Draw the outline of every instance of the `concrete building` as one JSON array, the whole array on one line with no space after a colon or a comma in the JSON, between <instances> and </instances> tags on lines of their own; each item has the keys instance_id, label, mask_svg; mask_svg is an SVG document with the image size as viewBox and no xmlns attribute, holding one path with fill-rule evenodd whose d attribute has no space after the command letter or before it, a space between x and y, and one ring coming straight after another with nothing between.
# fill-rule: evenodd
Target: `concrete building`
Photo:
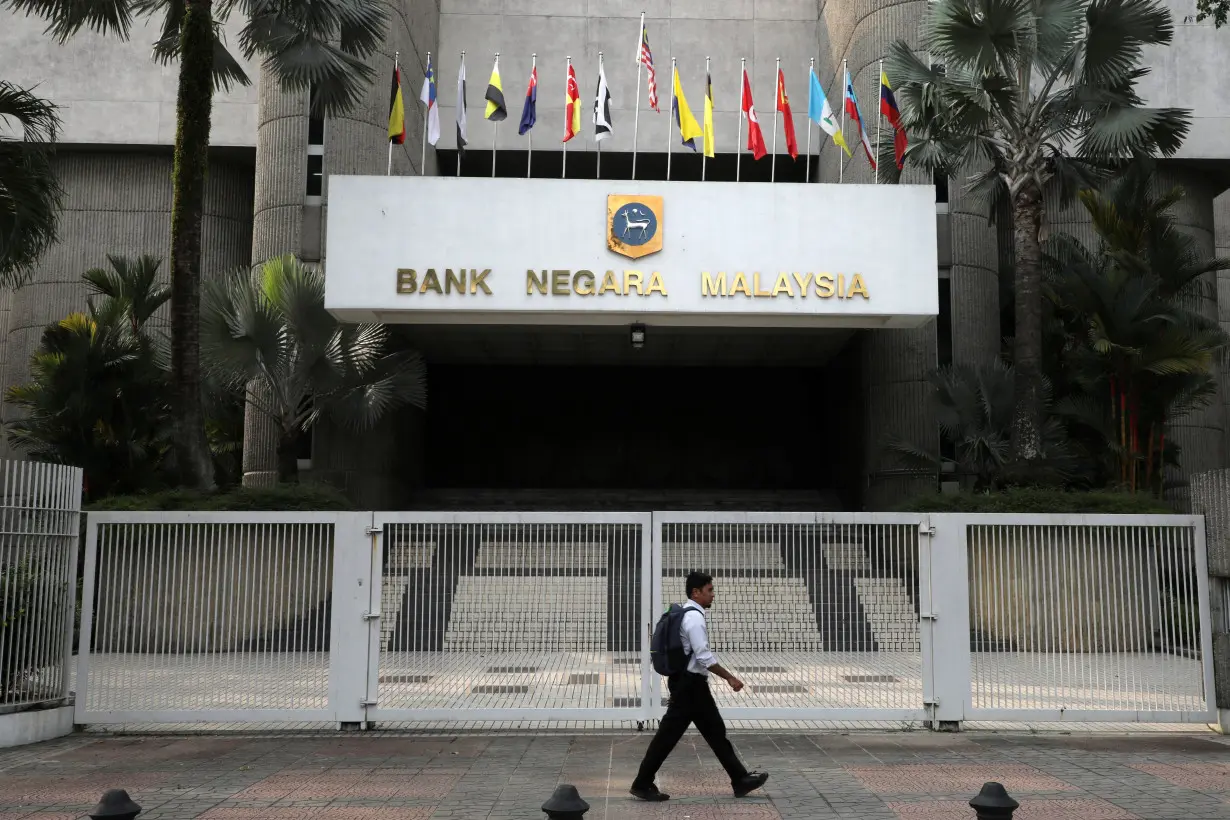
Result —
<instances>
[{"instance_id":1,"label":"concrete building","mask_svg":"<svg viewBox=\"0 0 1230 820\"><path fill-rule=\"evenodd\" d=\"M704 506L877 509L934 486L934 476L892 468L882 446L891 436L935 446L925 376L938 362L985 362L1000 349L999 305L1001 248L984 212L954 184L936 187L939 310L936 319L912 328L807 331L794 328L664 329L640 352L629 349L626 327L399 326L399 336L426 353L432 404L426 415L408 410L362 439L325 428L315 431L310 471L343 484L372 507L623 507ZM809 60L834 99L845 60L869 117L875 107L878 61L896 38L915 43L926 2L799 0L648 0L640 6L605 0L396 0L387 46L372 62L380 74L360 108L348 116L313 122L303 94L287 94L251 65L252 86L216 98L203 265L210 276L287 251L325 263L330 176L386 173L387 78L395 51L403 64L410 135L391 157L393 175L489 175L495 144L499 176L525 176L528 153L515 125L533 54L539 79L533 177L560 177L566 59L571 56L588 112L601 53L612 92L613 137L601 146L601 179L629 180L635 106L637 17L646 11L662 113L639 106L638 179L664 179L671 61L675 60L694 112L702 111L706 57L710 62L719 156L706 167L707 179L767 185L770 163L735 162L740 58L746 58L767 139L779 58L803 147ZM169 255L170 163L174 130L175 68L159 68L147 59L154 27L138 28L128 44L83 33L62 47L43 35L40 21L6 15L0 33L0 77L31 86L62 107L65 127L59 162L68 196L61 244L45 257L32 284L0 298L0 371L5 385L21 382L43 326L84 304L80 272L103 261L105 253ZM1230 73L1230 32L1195 23L1193 0L1171 0L1177 31L1173 48L1148 53L1147 100L1194 110L1192 135L1164 172L1187 189L1182 221L1209 247L1230 255L1230 140L1230 104L1214 79ZM1221 402L1175 426L1189 473L1230 465L1229 390ZM758 432L701 434L684 422L712 410L744 418L818 418L828 434L806 442L767 443ZM813 129L811 168L778 156L776 185L873 181L862 154L846 159ZM680 423L664 425L653 440L617 432L579 444L540 421L561 412L616 432L626 403ZM443 138L424 155L418 90L429 51L438 75ZM248 481L259 483L277 469L271 440L259 417L249 417L244 462ZM481 117L483 92L497 51L510 118L495 132ZM567 146L568 177L595 179L599 158L587 115L582 135ZM466 52L470 146L460 163L455 148L456 75L461 51ZM1224 275L1204 310L1230 325L1230 275ZM700 180L700 159L675 148L671 179ZM1077 231L1078 213L1058 220Z\"/></svg>"}]
</instances>

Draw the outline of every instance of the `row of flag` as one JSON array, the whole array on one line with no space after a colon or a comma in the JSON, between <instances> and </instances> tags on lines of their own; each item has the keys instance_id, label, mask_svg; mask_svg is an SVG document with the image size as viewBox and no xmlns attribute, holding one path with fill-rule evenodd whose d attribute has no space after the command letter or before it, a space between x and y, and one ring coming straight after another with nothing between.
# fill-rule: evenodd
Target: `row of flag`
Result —
<instances>
[{"instance_id":1,"label":"row of flag","mask_svg":"<svg viewBox=\"0 0 1230 820\"><path fill-rule=\"evenodd\" d=\"M682 145L696 152L699 143L704 156L715 157L712 81L706 72L703 126L696 120L686 99L677 68L672 66L672 114ZM817 124L849 156L853 156L844 136L844 122L839 123L813 67L809 70L808 119ZM879 81L879 111L889 122L894 132L894 150L897 167L901 168L908 141L889 79L881 66ZM744 67L741 91L741 116L748 124L747 149L757 161L769 153L755 108L748 73ZM849 70L844 69L843 110L855 127L868 162L874 170L877 160ZM601 143L613 133L610 90L601 59L593 108L594 140ZM429 53L420 99L426 107L426 141L434 147L441 136L435 73ZM569 59L566 81L564 144L582 132L582 103L575 70ZM400 68L395 62L392 81L388 135L392 144L404 144L406 130ZM497 53L485 94L485 120L503 122L508 116ZM775 110L782 115L788 154L797 159L798 145L784 75L779 66L777 73ZM660 110L656 76L646 28L642 23L636 61L647 70L650 108ZM468 142L464 54L458 71L456 124L457 148L463 154ZM517 133L525 136L536 124L538 74L535 60L529 80Z\"/></svg>"}]
</instances>

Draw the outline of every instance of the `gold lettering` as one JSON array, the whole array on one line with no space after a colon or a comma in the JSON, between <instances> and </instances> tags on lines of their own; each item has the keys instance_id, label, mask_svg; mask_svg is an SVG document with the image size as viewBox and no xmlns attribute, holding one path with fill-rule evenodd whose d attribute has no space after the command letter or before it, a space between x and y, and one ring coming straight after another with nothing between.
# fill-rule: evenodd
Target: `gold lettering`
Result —
<instances>
[{"instance_id":1,"label":"gold lettering","mask_svg":"<svg viewBox=\"0 0 1230 820\"><path fill-rule=\"evenodd\" d=\"M491 273L491 269L485 269L480 272L476 269L471 269L470 272L471 279L470 284L470 294L477 294L479 287L488 295L492 295L492 291L485 281L485 278Z\"/></svg>"},{"instance_id":2,"label":"gold lettering","mask_svg":"<svg viewBox=\"0 0 1230 820\"><path fill-rule=\"evenodd\" d=\"M791 287L788 274L784 273L780 273L778 277L772 293L773 297L777 297L780 292L792 297L794 295Z\"/></svg>"},{"instance_id":3,"label":"gold lettering","mask_svg":"<svg viewBox=\"0 0 1230 820\"><path fill-rule=\"evenodd\" d=\"M651 280L645 294L650 295L657 292L666 297L667 293L663 281L659 272L653 272L651 275Z\"/></svg>"},{"instance_id":4,"label":"gold lettering","mask_svg":"<svg viewBox=\"0 0 1230 820\"><path fill-rule=\"evenodd\" d=\"M430 289L442 295L443 291L437 273L435 269L428 269L425 274L423 280L420 290L421 293L425 293Z\"/></svg>"},{"instance_id":5,"label":"gold lettering","mask_svg":"<svg viewBox=\"0 0 1230 820\"><path fill-rule=\"evenodd\" d=\"M741 291L746 296L751 297L752 293L749 289L747 280L743 272L736 272L729 294L732 295Z\"/></svg>"},{"instance_id":6,"label":"gold lettering","mask_svg":"<svg viewBox=\"0 0 1230 820\"><path fill-rule=\"evenodd\" d=\"M590 270L580 270L573 276L573 288L578 295L587 296L595 294L595 276ZM583 289L582 283L586 283Z\"/></svg>"},{"instance_id":7,"label":"gold lettering","mask_svg":"<svg viewBox=\"0 0 1230 820\"><path fill-rule=\"evenodd\" d=\"M805 298L807 297L809 288L814 274L810 273L810 272L801 277L799 273L795 272L793 276L800 289L800 295Z\"/></svg>"},{"instance_id":8,"label":"gold lettering","mask_svg":"<svg viewBox=\"0 0 1230 820\"><path fill-rule=\"evenodd\" d=\"M445 290L446 293L451 293L455 285L458 292L462 294L466 293L466 269L459 269L459 274L455 274L452 269L446 269Z\"/></svg>"},{"instance_id":9,"label":"gold lettering","mask_svg":"<svg viewBox=\"0 0 1230 820\"><path fill-rule=\"evenodd\" d=\"M397 274L397 281L396 292L399 294L414 294L417 290L417 274L415 269L398 269Z\"/></svg>"},{"instance_id":10,"label":"gold lettering","mask_svg":"<svg viewBox=\"0 0 1230 820\"><path fill-rule=\"evenodd\" d=\"M618 280L614 271L608 270L604 276L602 283L598 291L599 295L609 292L620 293L620 288Z\"/></svg>"},{"instance_id":11,"label":"gold lettering","mask_svg":"<svg viewBox=\"0 0 1230 820\"><path fill-rule=\"evenodd\" d=\"M815 280L817 296L823 298L829 298L834 295L833 278L832 274L826 273L816 274Z\"/></svg>"},{"instance_id":12,"label":"gold lettering","mask_svg":"<svg viewBox=\"0 0 1230 820\"><path fill-rule=\"evenodd\" d=\"M865 284L860 274L855 274L852 279L850 289L847 294L847 298L851 298L856 294L860 295L865 299L870 299Z\"/></svg>"},{"instance_id":13,"label":"gold lettering","mask_svg":"<svg viewBox=\"0 0 1230 820\"><path fill-rule=\"evenodd\" d=\"M552 295L569 295L569 280L570 270L552 270Z\"/></svg>"},{"instance_id":14,"label":"gold lettering","mask_svg":"<svg viewBox=\"0 0 1230 820\"><path fill-rule=\"evenodd\" d=\"M726 296L726 276L725 272L719 272L715 280L709 272L702 272L702 297L707 296Z\"/></svg>"},{"instance_id":15,"label":"gold lettering","mask_svg":"<svg viewBox=\"0 0 1230 820\"><path fill-rule=\"evenodd\" d=\"M535 270L527 270L526 279L526 291L527 295L532 295L535 290L545 296L548 292L548 271L543 270L542 275L540 280Z\"/></svg>"},{"instance_id":16,"label":"gold lettering","mask_svg":"<svg viewBox=\"0 0 1230 820\"><path fill-rule=\"evenodd\" d=\"M634 270L626 270L624 273L624 282L623 295L629 295L634 286L638 295L644 295L642 291L642 272Z\"/></svg>"},{"instance_id":17,"label":"gold lettering","mask_svg":"<svg viewBox=\"0 0 1230 820\"><path fill-rule=\"evenodd\" d=\"M770 291L762 290L760 286L760 275L758 271L753 274L753 295L756 297L767 297L771 296Z\"/></svg>"},{"instance_id":18,"label":"gold lettering","mask_svg":"<svg viewBox=\"0 0 1230 820\"><path fill-rule=\"evenodd\" d=\"M845 298L844 274L837 274L837 298Z\"/></svg>"}]
</instances>

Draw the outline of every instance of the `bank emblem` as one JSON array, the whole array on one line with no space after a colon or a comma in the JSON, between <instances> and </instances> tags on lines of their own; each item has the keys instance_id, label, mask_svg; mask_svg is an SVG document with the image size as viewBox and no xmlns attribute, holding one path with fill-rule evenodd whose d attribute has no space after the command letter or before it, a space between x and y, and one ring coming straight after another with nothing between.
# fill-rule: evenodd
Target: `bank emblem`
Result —
<instances>
[{"instance_id":1,"label":"bank emblem","mask_svg":"<svg viewBox=\"0 0 1230 820\"><path fill-rule=\"evenodd\" d=\"M608 200L607 231L607 243L610 250L633 259L660 251L663 246L663 198L659 196L637 196L609 195Z\"/></svg>"}]
</instances>

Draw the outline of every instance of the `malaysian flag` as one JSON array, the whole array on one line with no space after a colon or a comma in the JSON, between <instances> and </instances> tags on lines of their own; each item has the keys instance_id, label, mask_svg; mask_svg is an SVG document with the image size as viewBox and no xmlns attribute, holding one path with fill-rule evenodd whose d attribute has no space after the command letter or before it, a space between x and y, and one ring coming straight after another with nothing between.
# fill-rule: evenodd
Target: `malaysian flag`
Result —
<instances>
[{"instance_id":1,"label":"malaysian flag","mask_svg":"<svg viewBox=\"0 0 1230 820\"><path fill-rule=\"evenodd\" d=\"M655 71L653 62L652 53L648 41L646 26L642 18L640 44L637 59L638 64L644 64L647 68L648 78L649 104L655 111L659 110Z\"/></svg>"}]
</instances>

